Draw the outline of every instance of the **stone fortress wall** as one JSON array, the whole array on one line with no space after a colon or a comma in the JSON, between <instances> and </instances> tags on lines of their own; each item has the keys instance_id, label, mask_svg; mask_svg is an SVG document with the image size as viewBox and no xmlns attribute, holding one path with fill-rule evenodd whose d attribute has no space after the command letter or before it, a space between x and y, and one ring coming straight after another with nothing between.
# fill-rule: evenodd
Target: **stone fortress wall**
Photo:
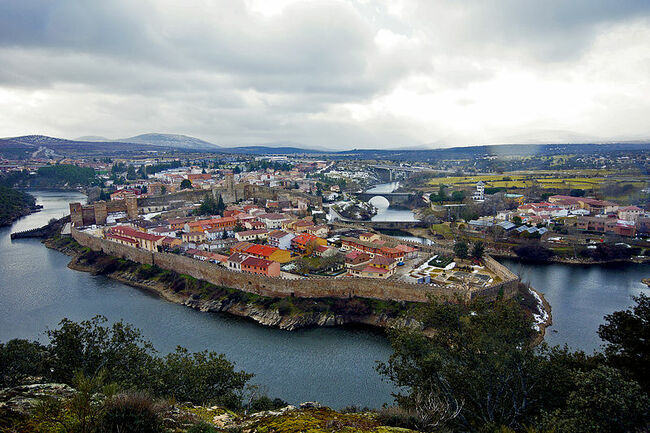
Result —
<instances>
[{"instance_id":1,"label":"stone fortress wall","mask_svg":"<svg viewBox=\"0 0 650 433\"><path fill-rule=\"evenodd\" d=\"M285 279L277 277L270 277L228 270L218 265L170 253L152 252L123 245L83 232L73 227L71 234L78 243L95 251L101 251L106 254L144 264L153 265L204 280L216 285L244 291L267 297L291 297L318 298L323 297L342 298L362 297L389 301L427 302L429 293L443 300L470 299L480 296L493 300L499 295L509 298L515 295L518 280L516 276L495 261L486 264L492 271L492 266L498 265L497 272L503 273L502 282L486 289L470 290L465 287L458 286L454 287L404 283L400 281L351 277L332 278L328 277L311 277L300 279Z\"/></svg>"}]
</instances>

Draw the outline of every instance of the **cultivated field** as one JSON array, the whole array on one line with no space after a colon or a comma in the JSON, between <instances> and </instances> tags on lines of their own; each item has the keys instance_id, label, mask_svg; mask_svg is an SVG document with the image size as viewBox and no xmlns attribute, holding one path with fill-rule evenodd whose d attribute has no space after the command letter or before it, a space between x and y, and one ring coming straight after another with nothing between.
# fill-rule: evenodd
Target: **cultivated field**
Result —
<instances>
[{"instance_id":1,"label":"cultivated field","mask_svg":"<svg viewBox=\"0 0 650 433\"><path fill-rule=\"evenodd\" d=\"M506 188L510 189L527 188L535 186L545 189L577 189L597 191L603 184L622 186L629 185L635 188L643 188L650 179L646 176L623 177L614 172L603 170L567 170L559 173L551 171L512 172L501 174L446 177L442 178L433 178L428 183L432 186L445 185L451 187L473 187L478 181L483 181L487 188Z\"/></svg>"}]
</instances>

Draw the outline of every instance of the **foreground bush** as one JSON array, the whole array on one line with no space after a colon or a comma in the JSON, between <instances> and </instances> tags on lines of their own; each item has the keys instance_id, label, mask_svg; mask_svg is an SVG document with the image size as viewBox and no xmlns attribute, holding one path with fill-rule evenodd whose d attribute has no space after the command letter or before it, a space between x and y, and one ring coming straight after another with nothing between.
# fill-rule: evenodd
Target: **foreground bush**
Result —
<instances>
[{"instance_id":1,"label":"foreground bush","mask_svg":"<svg viewBox=\"0 0 650 433\"><path fill-rule=\"evenodd\" d=\"M103 415L100 425L100 432L105 433L160 433L164 431L162 420L160 413L164 407L156 403L143 393L122 393L107 399L104 404Z\"/></svg>"},{"instance_id":2,"label":"foreground bush","mask_svg":"<svg viewBox=\"0 0 650 433\"><path fill-rule=\"evenodd\" d=\"M644 361L648 359L648 331L650 320L650 299L642 295L636 298L638 305L630 311L617 313L605 318L609 323L601 327L600 334L609 343L605 354L589 355L564 348L535 347L530 343L535 335L531 318L511 301L498 301L492 304L475 301L468 304L446 304L433 301L423 308L420 320L438 331L433 335L426 335L419 329L408 328L391 330L390 337L394 352L387 363L379 365L378 370L402 389L396 399L402 410L383 413L384 422L396 425L407 422L411 413L418 429L425 431L498 432L551 431L566 433L617 433L650 431L650 403L646 378L640 375L647 367Z\"/></svg>"},{"instance_id":3,"label":"foreground bush","mask_svg":"<svg viewBox=\"0 0 650 433\"><path fill-rule=\"evenodd\" d=\"M242 371L236 371L233 363L227 360L224 355L208 351L192 353L180 347L174 352L165 356L158 356L152 344L143 338L139 330L120 321L108 326L103 316L97 316L90 320L79 322L63 319L58 328L46 331L50 341L47 345L23 340L12 340L0 346L0 387L11 386L22 383L30 376L41 382L55 382L73 385L76 373L86 377L96 377L101 373L103 382L116 384L120 389L145 391L157 398L173 397L181 401L190 401L197 404L215 403L234 409L240 409L242 392L253 375Z\"/></svg>"}]
</instances>

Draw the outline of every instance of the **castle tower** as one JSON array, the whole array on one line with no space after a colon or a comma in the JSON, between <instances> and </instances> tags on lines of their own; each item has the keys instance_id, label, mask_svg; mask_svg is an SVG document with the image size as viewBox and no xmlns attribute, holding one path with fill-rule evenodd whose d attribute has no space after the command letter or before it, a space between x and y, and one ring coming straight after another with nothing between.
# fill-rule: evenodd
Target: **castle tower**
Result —
<instances>
[{"instance_id":1,"label":"castle tower","mask_svg":"<svg viewBox=\"0 0 650 433\"><path fill-rule=\"evenodd\" d=\"M126 197L126 207L127 215L129 219L136 219L138 215L138 210L137 197Z\"/></svg>"},{"instance_id":2,"label":"castle tower","mask_svg":"<svg viewBox=\"0 0 650 433\"><path fill-rule=\"evenodd\" d=\"M233 195L234 193L235 187L234 176L232 173L228 173L225 177L225 182L224 182L227 194Z\"/></svg>"},{"instance_id":3,"label":"castle tower","mask_svg":"<svg viewBox=\"0 0 650 433\"><path fill-rule=\"evenodd\" d=\"M81 203L75 202L77 203L70 203L69 206L70 210L70 214L72 226L77 227L83 227L83 211Z\"/></svg>"},{"instance_id":4,"label":"castle tower","mask_svg":"<svg viewBox=\"0 0 650 433\"><path fill-rule=\"evenodd\" d=\"M94 204L95 223L98 225L105 225L107 218L107 203L104 201L99 201Z\"/></svg>"}]
</instances>

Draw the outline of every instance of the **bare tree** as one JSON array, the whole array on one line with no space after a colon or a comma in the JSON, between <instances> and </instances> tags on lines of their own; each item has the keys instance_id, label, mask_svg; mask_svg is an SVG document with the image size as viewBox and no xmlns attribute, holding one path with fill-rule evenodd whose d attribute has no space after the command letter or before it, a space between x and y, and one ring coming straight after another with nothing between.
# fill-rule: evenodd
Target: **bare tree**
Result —
<instances>
[{"instance_id":1,"label":"bare tree","mask_svg":"<svg viewBox=\"0 0 650 433\"><path fill-rule=\"evenodd\" d=\"M458 417L463 407L463 402L457 400L452 396L444 397L437 393L431 392L424 392L420 391L413 396L414 400L414 409L418 424L418 429L425 431L432 431L452 420Z\"/></svg>"}]
</instances>

